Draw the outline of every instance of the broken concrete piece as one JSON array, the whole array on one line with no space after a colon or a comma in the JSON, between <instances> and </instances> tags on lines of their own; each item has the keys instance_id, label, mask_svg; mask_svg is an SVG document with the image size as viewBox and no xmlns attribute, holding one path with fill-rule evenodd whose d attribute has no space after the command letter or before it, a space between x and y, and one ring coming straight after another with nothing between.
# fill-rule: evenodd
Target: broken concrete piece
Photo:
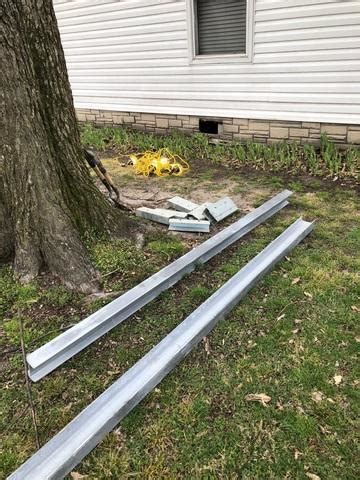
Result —
<instances>
[{"instance_id":1,"label":"broken concrete piece","mask_svg":"<svg viewBox=\"0 0 360 480\"><path fill-rule=\"evenodd\" d=\"M206 217L212 222L218 222L222 220L238 210L238 208L232 200L228 197L224 197L217 202L211 204L206 208L205 213Z\"/></svg>"},{"instance_id":2,"label":"broken concrete piece","mask_svg":"<svg viewBox=\"0 0 360 480\"><path fill-rule=\"evenodd\" d=\"M169 225L169 219L174 217L179 218L186 218L187 213L178 211L158 208L153 209L146 207L141 207L136 210L136 215L143 218L167 225Z\"/></svg>"},{"instance_id":3,"label":"broken concrete piece","mask_svg":"<svg viewBox=\"0 0 360 480\"><path fill-rule=\"evenodd\" d=\"M180 211L189 213L190 212L198 207L199 207L199 205L191 201L190 201L178 196L176 196L168 200L168 204L174 209Z\"/></svg>"},{"instance_id":4,"label":"broken concrete piece","mask_svg":"<svg viewBox=\"0 0 360 480\"><path fill-rule=\"evenodd\" d=\"M192 232L199 232L208 233L210 229L210 222L206 220L195 220L185 219L171 218L169 221L169 230L173 231Z\"/></svg>"}]
</instances>

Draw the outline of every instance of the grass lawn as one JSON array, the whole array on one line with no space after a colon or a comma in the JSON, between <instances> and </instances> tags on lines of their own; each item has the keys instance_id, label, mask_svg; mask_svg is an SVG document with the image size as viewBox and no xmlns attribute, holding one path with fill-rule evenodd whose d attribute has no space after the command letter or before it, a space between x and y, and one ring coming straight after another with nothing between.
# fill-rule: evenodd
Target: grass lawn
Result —
<instances>
[{"instance_id":1,"label":"grass lawn","mask_svg":"<svg viewBox=\"0 0 360 480\"><path fill-rule=\"evenodd\" d=\"M137 407L120 424L75 470L89 479L173 479L177 478L312 479L357 479L359 471L356 453L356 425L359 407L359 372L356 361L360 337L358 326L360 308L359 257L360 233L360 200L355 189L316 179L292 179L260 173L244 173L195 162L189 175L181 178L146 178L134 176L129 169L113 168L110 160L107 166L122 192L136 192L151 200L153 193L180 194L196 199L205 194L211 199L227 193L241 205L242 212L222 224L221 228L285 187L294 191L290 206L190 275L117 328L50 375L32 387L41 444L46 442L247 262L298 217L317 221L315 231L252 290L247 296L183 362ZM0 479L5 477L37 450L27 401L22 360L19 348L19 315L23 319L27 349L31 351L109 300L89 298L69 292L45 275L36 283L22 287L12 279L9 267L0 267L0 308L1 430ZM170 235L161 225L148 234L144 248L138 251L129 242L88 239L89 250L101 273L106 291L123 292L207 237ZM263 393L272 397L267 405L245 401L246 394Z\"/></svg>"}]
</instances>

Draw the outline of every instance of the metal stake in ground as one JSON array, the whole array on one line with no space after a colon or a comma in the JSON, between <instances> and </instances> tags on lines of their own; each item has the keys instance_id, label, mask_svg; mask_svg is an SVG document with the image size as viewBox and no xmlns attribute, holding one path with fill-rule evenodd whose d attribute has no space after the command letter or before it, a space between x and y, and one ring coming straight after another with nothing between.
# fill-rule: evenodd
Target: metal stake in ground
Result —
<instances>
[{"instance_id":1,"label":"metal stake in ground","mask_svg":"<svg viewBox=\"0 0 360 480\"><path fill-rule=\"evenodd\" d=\"M267 272L313 230L313 224L300 219L295 222L189 316L148 353L84 410L51 440L9 477L9 480L18 480L61 479L75 467L100 441L110 431L188 354L197 343L211 331L214 327Z\"/></svg>"}]
</instances>

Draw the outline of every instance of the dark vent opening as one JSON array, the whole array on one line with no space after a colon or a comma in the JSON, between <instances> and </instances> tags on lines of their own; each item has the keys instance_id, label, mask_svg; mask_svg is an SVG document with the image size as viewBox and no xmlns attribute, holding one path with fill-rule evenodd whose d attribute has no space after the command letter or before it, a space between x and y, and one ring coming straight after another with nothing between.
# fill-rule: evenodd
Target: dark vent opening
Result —
<instances>
[{"instance_id":1,"label":"dark vent opening","mask_svg":"<svg viewBox=\"0 0 360 480\"><path fill-rule=\"evenodd\" d=\"M200 119L199 122L199 130L201 133L212 134L216 134L217 136L219 129L219 122L210 120L206 120Z\"/></svg>"}]
</instances>

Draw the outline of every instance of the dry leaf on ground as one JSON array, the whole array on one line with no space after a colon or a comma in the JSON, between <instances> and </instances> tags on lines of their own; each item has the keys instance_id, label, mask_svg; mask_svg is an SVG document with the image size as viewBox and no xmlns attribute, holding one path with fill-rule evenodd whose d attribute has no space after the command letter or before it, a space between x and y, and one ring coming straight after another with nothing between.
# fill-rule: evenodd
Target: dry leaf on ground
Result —
<instances>
[{"instance_id":1,"label":"dry leaf on ground","mask_svg":"<svg viewBox=\"0 0 360 480\"><path fill-rule=\"evenodd\" d=\"M344 378L340 375L335 375L333 378L335 385L339 385L342 381L342 378Z\"/></svg>"},{"instance_id":2,"label":"dry leaf on ground","mask_svg":"<svg viewBox=\"0 0 360 480\"><path fill-rule=\"evenodd\" d=\"M312 299L313 297L313 295L311 293L304 291L304 295L309 298Z\"/></svg>"},{"instance_id":3,"label":"dry leaf on ground","mask_svg":"<svg viewBox=\"0 0 360 480\"><path fill-rule=\"evenodd\" d=\"M318 391L313 391L311 395L312 400L318 403L322 401L324 397L324 394L322 392Z\"/></svg>"},{"instance_id":4,"label":"dry leaf on ground","mask_svg":"<svg viewBox=\"0 0 360 480\"><path fill-rule=\"evenodd\" d=\"M271 397L263 393L259 393L261 394L249 394L245 396L245 400L248 401L255 401L259 402L264 406L271 401Z\"/></svg>"},{"instance_id":5,"label":"dry leaf on ground","mask_svg":"<svg viewBox=\"0 0 360 480\"><path fill-rule=\"evenodd\" d=\"M295 448L294 456L295 460L298 460L299 457L303 455L303 453L299 451L296 449Z\"/></svg>"},{"instance_id":6,"label":"dry leaf on ground","mask_svg":"<svg viewBox=\"0 0 360 480\"><path fill-rule=\"evenodd\" d=\"M320 425L319 424L319 428L322 434L330 434L331 432L331 431L324 427Z\"/></svg>"},{"instance_id":7,"label":"dry leaf on ground","mask_svg":"<svg viewBox=\"0 0 360 480\"><path fill-rule=\"evenodd\" d=\"M298 283L299 283L300 279L300 277L295 277L297 278L294 278L291 284L294 285Z\"/></svg>"},{"instance_id":8,"label":"dry leaf on ground","mask_svg":"<svg viewBox=\"0 0 360 480\"><path fill-rule=\"evenodd\" d=\"M203 339L205 351L206 351L207 355L210 355L211 351L210 350L210 345L208 337L204 337Z\"/></svg>"},{"instance_id":9,"label":"dry leaf on ground","mask_svg":"<svg viewBox=\"0 0 360 480\"><path fill-rule=\"evenodd\" d=\"M312 480L321 480L321 478L317 475L312 473L306 472L305 475Z\"/></svg>"},{"instance_id":10,"label":"dry leaf on ground","mask_svg":"<svg viewBox=\"0 0 360 480\"><path fill-rule=\"evenodd\" d=\"M87 475L83 475L75 471L74 471L70 473L71 478L74 480L79 480L88 478L88 476Z\"/></svg>"}]
</instances>

